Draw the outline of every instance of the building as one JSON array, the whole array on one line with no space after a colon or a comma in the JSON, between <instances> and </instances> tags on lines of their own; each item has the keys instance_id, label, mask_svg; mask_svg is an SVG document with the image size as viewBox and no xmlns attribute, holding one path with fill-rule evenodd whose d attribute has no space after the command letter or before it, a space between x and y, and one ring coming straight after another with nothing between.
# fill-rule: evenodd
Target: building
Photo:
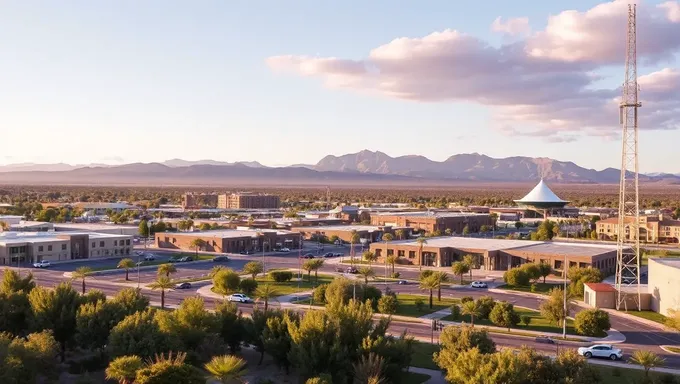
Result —
<instances>
[{"instance_id":1,"label":"building","mask_svg":"<svg viewBox=\"0 0 680 384\"><path fill-rule=\"evenodd\" d=\"M54 224L50 222L30 221L24 221L19 222L18 224L13 224L9 226L9 231L24 232L45 232L54 230Z\"/></svg>"},{"instance_id":2,"label":"building","mask_svg":"<svg viewBox=\"0 0 680 384\"><path fill-rule=\"evenodd\" d=\"M5 232L0 235L0 265L12 265L18 262L25 263L31 263L45 260L52 261L61 261L94 258L119 257L130 255L133 250L132 236L92 233L22 232Z\"/></svg>"},{"instance_id":3,"label":"building","mask_svg":"<svg viewBox=\"0 0 680 384\"><path fill-rule=\"evenodd\" d=\"M280 207L280 200L279 196L267 194L243 193L233 193L229 194L220 194L218 197L217 207L221 209L255 209L278 208Z\"/></svg>"},{"instance_id":4,"label":"building","mask_svg":"<svg viewBox=\"0 0 680 384\"><path fill-rule=\"evenodd\" d=\"M584 283L584 301L586 305L597 308L616 308L617 293L616 289L611 284L603 283Z\"/></svg>"},{"instance_id":5,"label":"building","mask_svg":"<svg viewBox=\"0 0 680 384\"><path fill-rule=\"evenodd\" d=\"M366 244L374 242L381 241L383 234L390 233L397 238L401 236L408 239L411 235L411 228L405 227L377 226L369 225L332 225L328 226L311 226L291 227L292 231L302 234L303 238L312 240L317 240L321 238L329 239L333 237L336 237L346 243L350 243L354 233L359 234L360 242Z\"/></svg>"},{"instance_id":6,"label":"building","mask_svg":"<svg viewBox=\"0 0 680 384\"><path fill-rule=\"evenodd\" d=\"M616 262L616 246L573 243L561 243L553 242L455 237L444 236L428 238L422 248L422 255L420 255L420 244L414 240L372 243L369 248L380 258L386 255L391 255L395 254L401 258L405 264L445 267L451 266L454 262L463 260L464 255L470 254L477 257L480 268L487 270L504 270L531 262L548 264L559 273L565 269L565 257L568 263L567 268L574 266L599 268L606 275L614 274Z\"/></svg>"},{"instance_id":7,"label":"building","mask_svg":"<svg viewBox=\"0 0 680 384\"><path fill-rule=\"evenodd\" d=\"M450 231L451 233L462 234L466 225L470 232L478 232L482 226L491 226L493 223L491 216L487 214L456 212L429 212L424 212L384 213L371 214L371 224L375 226L407 227L417 230L423 230L430 233L436 232L443 233Z\"/></svg>"},{"instance_id":8,"label":"building","mask_svg":"<svg viewBox=\"0 0 680 384\"><path fill-rule=\"evenodd\" d=\"M73 206L81 209L85 212L89 212L90 214L99 215L97 216L106 215L110 211L116 213L120 213L126 210L139 209L139 208L133 205L127 203L121 202L114 203L98 202L93 203L85 202L72 204Z\"/></svg>"},{"instance_id":9,"label":"building","mask_svg":"<svg viewBox=\"0 0 680 384\"><path fill-rule=\"evenodd\" d=\"M4 222L7 227L9 228L9 226L18 224L23 220L23 216L11 215L0 215L0 222ZM0 232L3 228L0 224Z\"/></svg>"},{"instance_id":10,"label":"building","mask_svg":"<svg viewBox=\"0 0 680 384\"><path fill-rule=\"evenodd\" d=\"M540 181L529 193L519 200L515 200L515 202L519 207L535 211L541 213L546 218L549 216L564 216L561 212L568 202L560 198L549 188L542 178Z\"/></svg>"},{"instance_id":11,"label":"building","mask_svg":"<svg viewBox=\"0 0 680 384\"><path fill-rule=\"evenodd\" d=\"M299 233L276 230L230 229L223 230L192 232L164 232L155 234L155 242L157 247L163 249L178 249L191 251L195 250L194 244L198 239L201 243L200 250L209 252L236 253L250 251L254 252L269 251L285 247L293 249L300 247L301 237Z\"/></svg>"},{"instance_id":12,"label":"building","mask_svg":"<svg viewBox=\"0 0 680 384\"><path fill-rule=\"evenodd\" d=\"M661 314L669 316L669 309L680 310L680 259L662 258L648 258L648 292L651 296L651 309Z\"/></svg>"},{"instance_id":13,"label":"building","mask_svg":"<svg viewBox=\"0 0 680 384\"><path fill-rule=\"evenodd\" d=\"M104 223L54 223L53 226L54 230L58 232L92 232L104 234L117 234L131 236L139 236L139 227L132 225L102 224Z\"/></svg>"},{"instance_id":14,"label":"building","mask_svg":"<svg viewBox=\"0 0 680 384\"><path fill-rule=\"evenodd\" d=\"M680 220L674 220L662 214L657 215L640 217L640 241L650 243L680 243ZM612 217L596 222L596 229L598 238L605 240L615 240L618 233L618 229L619 217ZM626 226L625 231L627 240L631 240L629 226L633 222L633 217L626 217L624 221Z\"/></svg>"},{"instance_id":15,"label":"building","mask_svg":"<svg viewBox=\"0 0 680 384\"><path fill-rule=\"evenodd\" d=\"M218 206L218 195L211 193L184 193L182 196L182 202L181 207L184 209L217 208Z\"/></svg>"}]
</instances>

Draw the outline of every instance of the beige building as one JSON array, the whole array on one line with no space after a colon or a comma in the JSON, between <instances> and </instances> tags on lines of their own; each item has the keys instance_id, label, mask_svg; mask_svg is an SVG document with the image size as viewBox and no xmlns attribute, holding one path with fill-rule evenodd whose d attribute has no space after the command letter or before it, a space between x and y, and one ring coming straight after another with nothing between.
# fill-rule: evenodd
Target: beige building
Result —
<instances>
[{"instance_id":1,"label":"beige building","mask_svg":"<svg viewBox=\"0 0 680 384\"><path fill-rule=\"evenodd\" d=\"M278 230L230 229L224 230L185 232L160 232L155 234L155 243L157 248L186 250L195 251L195 244L200 244L199 251L231 253L267 251L283 248L297 249L300 247L301 237L299 233Z\"/></svg>"},{"instance_id":2,"label":"beige building","mask_svg":"<svg viewBox=\"0 0 680 384\"><path fill-rule=\"evenodd\" d=\"M605 283L584 283L584 301L588 306L596 308L615 309L617 304L618 296L618 291L611 284ZM633 287L625 287L632 294L624 296L624 300L621 304L622 309L637 309L637 290ZM651 295L645 292L641 292L640 299L640 310L649 310L651 303Z\"/></svg>"},{"instance_id":3,"label":"beige building","mask_svg":"<svg viewBox=\"0 0 680 384\"><path fill-rule=\"evenodd\" d=\"M245 193L233 193L229 194L222 194L218 195L217 208L222 209L255 209L280 208L280 200L279 196L267 194Z\"/></svg>"},{"instance_id":4,"label":"beige building","mask_svg":"<svg viewBox=\"0 0 680 384\"><path fill-rule=\"evenodd\" d=\"M651 309L663 315L669 315L668 309L680 310L680 259L658 258L650 258L648 261L648 292L651 296Z\"/></svg>"},{"instance_id":5,"label":"beige building","mask_svg":"<svg viewBox=\"0 0 680 384\"><path fill-rule=\"evenodd\" d=\"M640 241L651 243L676 243L680 242L680 220L673 220L662 214L657 215L645 216L640 216ZM618 233L618 217L612 217L607 219L601 220L596 223L596 230L599 238L607 240L615 240ZM631 240L629 226L634 221L633 217L626 217L624 222L626 226L626 239Z\"/></svg>"}]
</instances>

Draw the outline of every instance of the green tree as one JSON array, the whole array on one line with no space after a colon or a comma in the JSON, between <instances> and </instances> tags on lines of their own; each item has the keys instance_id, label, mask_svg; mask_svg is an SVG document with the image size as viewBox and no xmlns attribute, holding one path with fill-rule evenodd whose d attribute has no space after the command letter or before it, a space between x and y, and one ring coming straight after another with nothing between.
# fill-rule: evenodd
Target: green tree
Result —
<instances>
[{"instance_id":1,"label":"green tree","mask_svg":"<svg viewBox=\"0 0 680 384\"><path fill-rule=\"evenodd\" d=\"M125 270L125 280L128 281L129 279L129 269L130 269L135 267L135 263L132 259L128 258L123 258L125 259L120 260L116 268L120 268Z\"/></svg>"},{"instance_id":2,"label":"green tree","mask_svg":"<svg viewBox=\"0 0 680 384\"><path fill-rule=\"evenodd\" d=\"M583 310L577 313L574 320L574 328L579 334L596 337L601 337L605 335L607 330L611 327L608 313L598 309L586 309L588 310Z\"/></svg>"},{"instance_id":3,"label":"green tree","mask_svg":"<svg viewBox=\"0 0 680 384\"><path fill-rule=\"evenodd\" d=\"M496 303L491 312L489 318L492 323L500 327L504 327L510 329L518 324L520 320L519 315L515 312L513 304L503 301L501 301Z\"/></svg>"},{"instance_id":4,"label":"green tree","mask_svg":"<svg viewBox=\"0 0 680 384\"><path fill-rule=\"evenodd\" d=\"M243 273L246 274L251 275L252 279L255 280L258 274L262 273L263 271L263 264L260 262L256 261L253 261L246 263L243 268Z\"/></svg>"},{"instance_id":5,"label":"green tree","mask_svg":"<svg viewBox=\"0 0 680 384\"><path fill-rule=\"evenodd\" d=\"M493 297L487 295L479 298L476 301L480 312L478 316L479 319L488 319L490 314L494 307L495 307L496 303Z\"/></svg>"},{"instance_id":6,"label":"green tree","mask_svg":"<svg viewBox=\"0 0 680 384\"><path fill-rule=\"evenodd\" d=\"M358 362L353 365L354 369L354 382L358 384L387 384L386 380L383 376L385 367L384 366L384 359L380 356L371 352L370 354L362 356Z\"/></svg>"},{"instance_id":7,"label":"green tree","mask_svg":"<svg viewBox=\"0 0 680 384\"><path fill-rule=\"evenodd\" d=\"M355 252L355 248L354 245L360 243L361 239L359 234L358 234L356 230L352 230L350 234L350 248L351 264L354 265Z\"/></svg>"},{"instance_id":8,"label":"green tree","mask_svg":"<svg viewBox=\"0 0 680 384\"><path fill-rule=\"evenodd\" d=\"M143 295L140 289L132 288L124 288L118 292L111 301L118 306L119 312L117 316L119 320L118 321L133 313L143 311L147 309L149 305L149 298Z\"/></svg>"},{"instance_id":9,"label":"green tree","mask_svg":"<svg viewBox=\"0 0 680 384\"><path fill-rule=\"evenodd\" d=\"M429 308L433 308L433 291L439 288L440 284L439 280L434 274L424 279L420 280L419 287L422 290L429 290Z\"/></svg>"},{"instance_id":10,"label":"green tree","mask_svg":"<svg viewBox=\"0 0 680 384\"><path fill-rule=\"evenodd\" d=\"M228 302L217 303L215 311L217 323L217 332L225 343L229 346L231 352L234 353L240 349L241 342L245 339L246 329L244 320L242 314L234 303Z\"/></svg>"},{"instance_id":11,"label":"green tree","mask_svg":"<svg viewBox=\"0 0 680 384\"><path fill-rule=\"evenodd\" d=\"M258 282L255 280L250 278L246 278L241 280L239 285L240 291L248 295L252 295L258 288Z\"/></svg>"},{"instance_id":12,"label":"green tree","mask_svg":"<svg viewBox=\"0 0 680 384\"><path fill-rule=\"evenodd\" d=\"M504 281L509 285L514 286L526 286L530 283L529 276L526 271L521 268L512 268L504 273L503 276Z\"/></svg>"},{"instance_id":13,"label":"green tree","mask_svg":"<svg viewBox=\"0 0 680 384\"><path fill-rule=\"evenodd\" d=\"M374 262L377 260L377 255L373 252L369 251L365 251L362 255L364 261L368 262L369 264L369 266Z\"/></svg>"},{"instance_id":14,"label":"green tree","mask_svg":"<svg viewBox=\"0 0 680 384\"><path fill-rule=\"evenodd\" d=\"M526 263L521 266L521 268L527 275L530 280L534 281L538 281L541 276L541 271L538 264L534 263Z\"/></svg>"},{"instance_id":15,"label":"green tree","mask_svg":"<svg viewBox=\"0 0 680 384\"><path fill-rule=\"evenodd\" d=\"M185 363L186 353L179 352L173 357L172 353L169 353L168 357L161 355L157 355L155 361L144 368L138 371L135 380L135 384L164 384L168 383L179 384L205 384L205 378L202 372L192 365Z\"/></svg>"},{"instance_id":16,"label":"green tree","mask_svg":"<svg viewBox=\"0 0 680 384\"><path fill-rule=\"evenodd\" d=\"M144 238L148 238L149 236L149 228L148 221L146 220L141 220L138 227L138 233L140 237Z\"/></svg>"},{"instance_id":17,"label":"green tree","mask_svg":"<svg viewBox=\"0 0 680 384\"><path fill-rule=\"evenodd\" d=\"M543 282L545 285L546 281L546 277L550 275L552 272L552 268L550 264L544 263L539 263L538 265L539 271L539 275L543 278Z\"/></svg>"},{"instance_id":18,"label":"green tree","mask_svg":"<svg viewBox=\"0 0 680 384\"><path fill-rule=\"evenodd\" d=\"M426 238L421 236L416 239L416 243L418 244L419 250L419 263L418 261L419 266L419 270L423 271L422 270L423 258L422 259L423 249L424 245L428 243Z\"/></svg>"},{"instance_id":19,"label":"green tree","mask_svg":"<svg viewBox=\"0 0 680 384\"><path fill-rule=\"evenodd\" d=\"M114 380L121 384L133 384L137 373L143 366L143 361L139 356L134 355L130 356L124 356L118 357L111 361L105 371L107 381L108 380Z\"/></svg>"},{"instance_id":20,"label":"green tree","mask_svg":"<svg viewBox=\"0 0 680 384\"><path fill-rule=\"evenodd\" d=\"M4 270L3 275L2 283L0 287L0 292L13 293L18 292L22 292L28 294L36 286L34 281L32 273L28 273L23 279L17 272L8 268Z\"/></svg>"},{"instance_id":21,"label":"green tree","mask_svg":"<svg viewBox=\"0 0 680 384\"><path fill-rule=\"evenodd\" d=\"M469 269L468 265L463 262L454 262L452 266L452 272L456 275L460 276L460 283L462 286L463 282L463 275L467 273L468 273Z\"/></svg>"},{"instance_id":22,"label":"green tree","mask_svg":"<svg viewBox=\"0 0 680 384\"><path fill-rule=\"evenodd\" d=\"M94 289L89 291L85 294L81 296L81 304L90 303L96 303L99 301L106 301L107 299L106 294L102 291L98 289Z\"/></svg>"},{"instance_id":23,"label":"green tree","mask_svg":"<svg viewBox=\"0 0 680 384\"><path fill-rule=\"evenodd\" d=\"M468 236L470 233L471 232L469 226L467 225L465 225L462 232L464 236Z\"/></svg>"},{"instance_id":24,"label":"green tree","mask_svg":"<svg viewBox=\"0 0 680 384\"><path fill-rule=\"evenodd\" d=\"M156 311L152 308L145 311L135 313L126 317L120 322L114 326L110 333L107 345L107 350L110 357L114 358L129 355L137 355L144 359L153 357L156 354L173 350L179 347L179 342L175 335L163 333L155 316Z\"/></svg>"},{"instance_id":25,"label":"green tree","mask_svg":"<svg viewBox=\"0 0 680 384\"><path fill-rule=\"evenodd\" d=\"M558 287L551 290L547 300L543 301L540 305L540 310L543 317L556 324L560 324L565 321L573 305L567 296L567 310L565 313L564 302L564 291Z\"/></svg>"},{"instance_id":26,"label":"green tree","mask_svg":"<svg viewBox=\"0 0 680 384\"><path fill-rule=\"evenodd\" d=\"M21 291L15 292L8 292L4 290L0 292L0 332L8 332L14 335L24 335L28 330L32 320L33 312L29 301L28 294Z\"/></svg>"},{"instance_id":27,"label":"green tree","mask_svg":"<svg viewBox=\"0 0 680 384\"><path fill-rule=\"evenodd\" d=\"M30 292L29 296L29 300L33 313L33 327L37 330L51 330L55 340L60 344L60 353L61 361L64 361L67 346L73 341L76 331L76 316L78 308L80 304L80 298L77 292L67 283L61 283L51 290L41 287L37 287Z\"/></svg>"},{"instance_id":28,"label":"green tree","mask_svg":"<svg viewBox=\"0 0 680 384\"><path fill-rule=\"evenodd\" d=\"M206 222L202 223L201 223L199 227L200 231L207 231L211 230L211 226L210 223L204 223Z\"/></svg>"},{"instance_id":29,"label":"green tree","mask_svg":"<svg viewBox=\"0 0 680 384\"><path fill-rule=\"evenodd\" d=\"M368 267L362 267L358 269L358 274L362 276L365 280L365 284L369 284L368 283L369 278L373 278L375 276L375 272L372 268Z\"/></svg>"},{"instance_id":30,"label":"green tree","mask_svg":"<svg viewBox=\"0 0 680 384\"><path fill-rule=\"evenodd\" d=\"M314 259L309 261L313 262L312 263L312 270L314 271L315 275L315 280L318 284L318 272L323 266L325 262L323 259Z\"/></svg>"},{"instance_id":31,"label":"green tree","mask_svg":"<svg viewBox=\"0 0 680 384\"><path fill-rule=\"evenodd\" d=\"M571 296L579 297L583 297L584 293L584 283L598 283L603 280L603 276L600 270L595 268L590 267L586 268L572 267L568 271L568 277L571 283L569 288Z\"/></svg>"},{"instance_id":32,"label":"green tree","mask_svg":"<svg viewBox=\"0 0 680 384\"><path fill-rule=\"evenodd\" d=\"M437 281L437 295L438 301L441 301L441 291L442 285L448 282L449 281L449 277L447 273L442 271L436 271L432 274L433 278Z\"/></svg>"},{"instance_id":33,"label":"green tree","mask_svg":"<svg viewBox=\"0 0 680 384\"><path fill-rule=\"evenodd\" d=\"M77 280L77 279L81 279L82 285L82 294L85 294L86 288L86 278L93 272L92 268L85 266L83 266L78 268L73 272L72 273L72 279Z\"/></svg>"},{"instance_id":34,"label":"green tree","mask_svg":"<svg viewBox=\"0 0 680 384\"><path fill-rule=\"evenodd\" d=\"M237 273L230 269L224 269L219 272L213 276L212 280L213 284L213 289L215 292L224 296L229 295L235 292L239 289L240 285L240 277Z\"/></svg>"},{"instance_id":35,"label":"green tree","mask_svg":"<svg viewBox=\"0 0 680 384\"><path fill-rule=\"evenodd\" d=\"M385 295L378 300L378 312L385 314L395 314L398 309L398 300L392 295Z\"/></svg>"},{"instance_id":36,"label":"green tree","mask_svg":"<svg viewBox=\"0 0 680 384\"><path fill-rule=\"evenodd\" d=\"M433 359L436 364L444 370L446 370L453 365L459 354L464 351L475 349L483 354L490 354L496 352L496 346L485 330L478 330L469 326L464 326L460 327L445 327L440 336L440 341L441 347L440 351L434 354Z\"/></svg>"},{"instance_id":37,"label":"green tree","mask_svg":"<svg viewBox=\"0 0 680 384\"><path fill-rule=\"evenodd\" d=\"M463 257L462 262L463 263L468 267L469 275L470 280L472 280L472 273L473 269L477 268L477 259L474 255L468 254Z\"/></svg>"},{"instance_id":38,"label":"green tree","mask_svg":"<svg viewBox=\"0 0 680 384\"><path fill-rule=\"evenodd\" d=\"M220 356L215 356L204 366L205 370L209 372L211 378L221 383L226 384L236 381L241 381L246 372L245 366L246 364L244 360L238 357L230 355L224 355Z\"/></svg>"},{"instance_id":39,"label":"green tree","mask_svg":"<svg viewBox=\"0 0 680 384\"><path fill-rule=\"evenodd\" d=\"M178 272L174 264L169 263L165 263L158 266L157 273L159 276L164 275L169 278L170 274Z\"/></svg>"},{"instance_id":40,"label":"green tree","mask_svg":"<svg viewBox=\"0 0 680 384\"><path fill-rule=\"evenodd\" d=\"M121 319L119 315L121 311L119 306L114 302L100 301L93 303L85 303L80 306L76 315L76 341L79 346L86 349L103 351L107 343L110 331Z\"/></svg>"},{"instance_id":41,"label":"green tree","mask_svg":"<svg viewBox=\"0 0 680 384\"><path fill-rule=\"evenodd\" d=\"M474 301L469 301L462 304L462 306L461 311L463 315L467 315L470 316L470 322L472 327L474 327L474 321L475 317L479 317L481 312L479 306L478 302Z\"/></svg>"},{"instance_id":42,"label":"green tree","mask_svg":"<svg viewBox=\"0 0 680 384\"><path fill-rule=\"evenodd\" d=\"M308 276L308 281L311 281L311 273L316 267L315 259L312 259L305 261L302 266L302 269L306 271Z\"/></svg>"},{"instance_id":43,"label":"green tree","mask_svg":"<svg viewBox=\"0 0 680 384\"><path fill-rule=\"evenodd\" d=\"M165 294L166 290L174 289L174 283L166 276L159 276L153 283L149 284L149 288L153 290L161 290L161 309L165 309Z\"/></svg>"},{"instance_id":44,"label":"green tree","mask_svg":"<svg viewBox=\"0 0 680 384\"><path fill-rule=\"evenodd\" d=\"M195 251L196 258L198 258L198 252L207 244L205 240L198 238L196 238L191 241L190 246L190 247L194 249Z\"/></svg>"},{"instance_id":45,"label":"green tree","mask_svg":"<svg viewBox=\"0 0 680 384\"><path fill-rule=\"evenodd\" d=\"M657 355L653 352L646 350L636 350L630 359L630 362L636 364L641 365L644 369L646 381L649 382L649 372L651 368L662 366L665 362L665 360Z\"/></svg>"},{"instance_id":46,"label":"green tree","mask_svg":"<svg viewBox=\"0 0 680 384\"><path fill-rule=\"evenodd\" d=\"M50 331L41 331L43 332L29 334L26 338L18 337L14 338L10 335L6 333L0 333L0 382L5 383L32 383L52 380L57 379L58 373L56 362L54 358L58 350L58 344L54 339Z\"/></svg>"},{"instance_id":47,"label":"green tree","mask_svg":"<svg viewBox=\"0 0 680 384\"><path fill-rule=\"evenodd\" d=\"M262 287L257 289L256 294L256 299L259 303L260 301L264 303L264 311L266 312L268 309L268 305L271 300L276 300L278 293L275 289L268 284L266 284Z\"/></svg>"}]
</instances>

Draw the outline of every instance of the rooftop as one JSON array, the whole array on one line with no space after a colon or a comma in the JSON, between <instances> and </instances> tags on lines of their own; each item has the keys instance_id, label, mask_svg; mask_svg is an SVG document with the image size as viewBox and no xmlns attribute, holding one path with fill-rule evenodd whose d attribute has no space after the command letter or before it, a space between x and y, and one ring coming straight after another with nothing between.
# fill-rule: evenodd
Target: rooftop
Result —
<instances>
[{"instance_id":1,"label":"rooftop","mask_svg":"<svg viewBox=\"0 0 680 384\"><path fill-rule=\"evenodd\" d=\"M417 211L415 212L391 212L377 213L376 216L394 216L417 217L435 217L439 218L450 217L458 217L481 216L487 216L489 215L484 213L462 212L447 212L425 211Z\"/></svg>"},{"instance_id":2,"label":"rooftop","mask_svg":"<svg viewBox=\"0 0 680 384\"><path fill-rule=\"evenodd\" d=\"M125 235L95 233L87 232L66 232L68 233L60 232L0 232L0 245L6 246L10 244L33 243L45 242L64 241L68 241L68 236L79 235L88 235L90 240L99 239L120 237Z\"/></svg>"},{"instance_id":3,"label":"rooftop","mask_svg":"<svg viewBox=\"0 0 680 384\"><path fill-rule=\"evenodd\" d=\"M386 226L359 225L330 225L326 226L312 226L298 227L305 231L344 231L349 232L353 231L362 232L371 232L382 231ZM408 227L389 227L392 229L399 229L406 228Z\"/></svg>"},{"instance_id":4,"label":"rooftop","mask_svg":"<svg viewBox=\"0 0 680 384\"><path fill-rule=\"evenodd\" d=\"M612 285L605 283L585 283L584 285L596 292L616 292L616 290Z\"/></svg>"},{"instance_id":5,"label":"rooftop","mask_svg":"<svg viewBox=\"0 0 680 384\"><path fill-rule=\"evenodd\" d=\"M651 260L657 263L673 268L680 269L680 258L650 258L647 260Z\"/></svg>"},{"instance_id":6,"label":"rooftop","mask_svg":"<svg viewBox=\"0 0 680 384\"><path fill-rule=\"evenodd\" d=\"M541 178L541 181L526 195L521 199L514 201L520 203L567 203L567 201L561 199L549 188L545 182Z\"/></svg>"},{"instance_id":7,"label":"rooftop","mask_svg":"<svg viewBox=\"0 0 680 384\"><path fill-rule=\"evenodd\" d=\"M97 202L81 202L73 204L84 209L127 209L136 208L135 206L127 203L119 203Z\"/></svg>"},{"instance_id":8,"label":"rooftop","mask_svg":"<svg viewBox=\"0 0 680 384\"><path fill-rule=\"evenodd\" d=\"M530 245L526 247L514 248L520 251L536 252L550 254L556 254L570 256L570 255L587 256L596 256L605 253L611 252L616 250L617 246L614 245L598 244L562 243L558 242L541 242L543 243Z\"/></svg>"},{"instance_id":9,"label":"rooftop","mask_svg":"<svg viewBox=\"0 0 680 384\"><path fill-rule=\"evenodd\" d=\"M120 229L137 229L139 226L129 225L108 224L102 223L56 223L53 225L57 228L61 228L79 230L97 230Z\"/></svg>"},{"instance_id":10,"label":"rooftop","mask_svg":"<svg viewBox=\"0 0 680 384\"><path fill-rule=\"evenodd\" d=\"M225 238L229 238L250 237L255 238L262 233L275 233L278 235L285 235L292 234L295 232L278 230L258 230L254 229L250 230L228 230L216 230L206 231L184 232L164 232L175 237L180 236L206 237Z\"/></svg>"}]
</instances>

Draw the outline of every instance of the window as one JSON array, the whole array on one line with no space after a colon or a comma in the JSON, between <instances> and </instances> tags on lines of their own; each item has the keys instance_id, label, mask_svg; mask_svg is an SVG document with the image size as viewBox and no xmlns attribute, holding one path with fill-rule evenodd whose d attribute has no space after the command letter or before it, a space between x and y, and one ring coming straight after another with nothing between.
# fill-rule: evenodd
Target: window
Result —
<instances>
[{"instance_id":1,"label":"window","mask_svg":"<svg viewBox=\"0 0 680 384\"><path fill-rule=\"evenodd\" d=\"M104 246L104 241L100 241L99 245L100 247L104 247L105 245Z\"/></svg>"},{"instance_id":2,"label":"window","mask_svg":"<svg viewBox=\"0 0 680 384\"><path fill-rule=\"evenodd\" d=\"M52 245L48 245L47 249L48 251L52 251Z\"/></svg>"},{"instance_id":3,"label":"window","mask_svg":"<svg viewBox=\"0 0 680 384\"><path fill-rule=\"evenodd\" d=\"M416 252L414 251L409 251L409 253L408 257L411 258L415 258L416 254L415 256Z\"/></svg>"},{"instance_id":4,"label":"window","mask_svg":"<svg viewBox=\"0 0 680 384\"><path fill-rule=\"evenodd\" d=\"M126 239L125 244L126 245L130 245L130 239Z\"/></svg>"},{"instance_id":5,"label":"window","mask_svg":"<svg viewBox=\"0 0 680 384\"><path fill-rule=\"evenodd\" d=\"M39 252L43 252L44 248L43 250L43 246L39 246L38 249Z\"/></svg>"},{"instance_id":6,"label":"window","mask_svg":"<svg viewBox=\"0 0 680 384\"><path fill-rule=\"evenodd\" d=\"M91 245L92 248L95 248L96 246L96 242L92 242Z\"/></svg>"},{"instance_id":7,"label":"window","mask_svg":"<svg viewBox=\"0 0 680 384\"><path fill-rule=\"evenodd\" d=\"M62 244L61 246L61 250L65 250L67 249L67 245L66 244Z\"/></svg>"},{"instance_id":8,"label":"window","mask_svg":"<svg viewBox=\"0 0 680 384\"><path fill-rule=\"evenodd\" d=\"M403 250L398 250L397 253L398 257L404 257L405 255L405 251Z\"/></svg>"},{"instance_id":9,"label":"window","mask_svg":"<svg viewBox=\"0 0 680 384\"><path fill-rule=\"evenodd\" d=\"M114 240L113 245L116 246L118 245L118 241L116 240Z\"/></svg>"}]
</instances>

